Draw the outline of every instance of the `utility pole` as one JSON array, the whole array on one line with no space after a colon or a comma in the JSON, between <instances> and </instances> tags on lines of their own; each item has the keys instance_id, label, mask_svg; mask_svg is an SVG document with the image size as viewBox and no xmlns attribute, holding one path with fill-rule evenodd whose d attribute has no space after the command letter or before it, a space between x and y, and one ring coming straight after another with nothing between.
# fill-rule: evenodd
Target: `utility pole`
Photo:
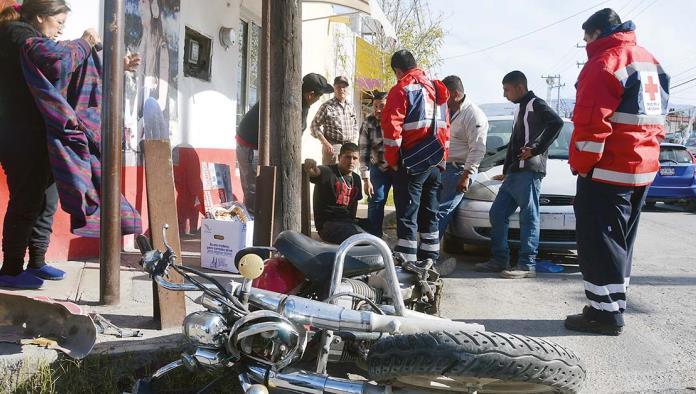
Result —
<instances>
[{"instance_id":1,"label":"utility pole","mask_svg":"<svg viewBox=\"0 0 696 394\"><path fill-rule=\"evenodd\" d=\"M275 218L273 226L273 238L283 230L301 231L301 205L300 201L302 172L301 154L302 92L301 59L302 31L301 2L296 0L273 0L270 12L270 42L275 44L270 46L270 75L269 86L271 94L269 123L274 135L270 148L270 165L277 167L277 178L275 198Z\"/></svg>"},{"instance_id":2,"label":"utility pole","mask_svg":"<svg viewBox=\"0 0 696 394\"><path fill-rule=\"evenodd\" d=\"M547 76L542 75L541 78L546 80L547 86L547 102L550 103L552 99L552 95L553 89L557 89L557 95L556 112L559 113L560 109L560 89L566 85L561 83L561 76L557 74L558 75L545 75Z\"/></svg>"},{"instance_id":3,"label":"utility pole","mask_svg":"<svg viewBox=\"0 0 696 394\"><path fill-rule=\"evenodd\" d=\"M577 60L576 65L579 69L580 67L585 65L587 63L585 62L578 61ZM576 45L576 48L583 49L581 48L586 48L586 45L580 45L578 42Z\"/></svg>"},{"instance_id":4,"label":"utility pole","mask_svg":"<svg viewBox=\"0 0 696 394\"><path fill-rule=\"evenodd\" d=\"M120 303L121 222L120 213L120 201L121 169L122 163L121 153L124 107L124 38L125 0L107 0L104 9L104 60L102 112L102 149L101 172L102 176L101 195L100 250L100 303L104 305L116 305Z\"/></svg>"}]
</instances>

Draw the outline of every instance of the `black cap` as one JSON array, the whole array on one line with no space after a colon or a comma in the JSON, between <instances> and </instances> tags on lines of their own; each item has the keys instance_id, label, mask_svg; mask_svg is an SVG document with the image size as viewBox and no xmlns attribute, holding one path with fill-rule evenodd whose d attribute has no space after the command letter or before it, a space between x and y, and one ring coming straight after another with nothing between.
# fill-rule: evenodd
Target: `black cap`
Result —
<instances>
[{"instance_id":1,"label":"black cap","mask_svg":"<svg viewBox=\"0 0 696 394\"><path fill-rule=\"evenodd\" d=\"M350 86L348 79L344 76L336 76L334 80L334 85L341 83L345 84L346 86Z\"/></svg>"},{"instance_id":2,"label":"black cap","mask_svg":"<svg viewBox=\"0 0 696 394\"><path fill-rule=\"evenodd\" d=\"M332 85L329 84L325 77L319 74L313 73L309 73L303 77L302 91L305 92L313 91L320 94L329 93L333 93L334 90Z\"/></svg>"}]
</instances>

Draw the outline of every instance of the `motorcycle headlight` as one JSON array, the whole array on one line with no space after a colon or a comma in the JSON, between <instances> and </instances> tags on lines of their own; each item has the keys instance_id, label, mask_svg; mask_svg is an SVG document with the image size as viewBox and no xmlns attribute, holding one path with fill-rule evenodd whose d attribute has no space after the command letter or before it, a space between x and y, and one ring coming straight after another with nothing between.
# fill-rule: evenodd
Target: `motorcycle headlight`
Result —
<instances>
[{"instance_id":1,"label":"motorcycle headlight","mask_svg":"<svg viewBox=\"0 0 696 394\"><path fill-rule=\"evenodd\" d=\"M498 187L493 187L500 184L502 182L493 180L487 179L486 180L480 181L478 180L474 182L468 191L464 193L463 197L468 199L481 201L492 202L494 201L497 194Z\"/></svg>"},{"instance_id":2,"label":"motorcycle headlight","mask_svg":"<svg viewBox=\"0 0 696 394\"><path fill-rule=\"evenodd\" d=\"M226 346L229 353L233 355L247 357L279 370L287 366L301 356L304 349L306 337L286 318L276 312L261 310L250 313L236 322L230 331Z\"/></svg>"},{"instance_id":3,"label":"motorcycle headlight","mask_svg":"<svg viewBox=\"0 0 696 394\"><path fill-rule=\"evenodd\" d=\"M183 325L183 330L186 337L192 344L203 347L219 349L224 346L226 335L227 324L222 315L207 311L202 311L190 314L185 319Z\"/></svg>"}]
</instances>

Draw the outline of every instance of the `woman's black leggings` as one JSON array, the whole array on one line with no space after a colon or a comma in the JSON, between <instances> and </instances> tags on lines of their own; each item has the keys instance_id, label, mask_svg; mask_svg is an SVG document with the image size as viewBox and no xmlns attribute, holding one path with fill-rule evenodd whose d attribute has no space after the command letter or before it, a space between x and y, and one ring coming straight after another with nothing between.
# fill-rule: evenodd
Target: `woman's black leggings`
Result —
<instances>
[{"instance_id":1,"label":"woman's black leggings","mask_svg":"<svg viewBox=\"0 0 696 394\"><path fill-rule=\"evenodd\" d=\"M40 142L37 148L28 150L24 149L3 153L0 162L6 175L9 192L9 200L7 209L4 219L2 239L3 263L0 271L0 275L15 275L22 272L27 248L29 252L29 267L36 268L43 266L52 231L53 217L57 209L58 199L58 192L50 168L47 152Z\"/></svg>"}]
</instances>

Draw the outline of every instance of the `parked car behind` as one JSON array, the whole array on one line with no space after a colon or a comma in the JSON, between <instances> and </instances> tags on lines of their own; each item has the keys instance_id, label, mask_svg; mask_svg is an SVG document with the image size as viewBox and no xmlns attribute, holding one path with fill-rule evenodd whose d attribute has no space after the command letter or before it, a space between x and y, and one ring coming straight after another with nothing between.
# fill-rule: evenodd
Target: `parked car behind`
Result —
<instances>
[{"instance_id":1,"label":"parked car behind","mask_svg":"<svg viewBox=\"0 0 696 394\"><path fill-rule=\"evenodd\" d=\"M502 173L507 146L512 130L512 116L489 117L489 128L487 140L487 153L480 166L480 173L456 211L456 215L446 234L446 244L449 246L462 243L486 245L490 244L491 225L489 219L489 211L502 183L491 178ZM573 129L572 121L564 120L564 125L559 136L549 149L549 159L547 163L547 174L542 183L540 199L540 207L541 225L539 250L576 250L575 227L575 219L573 204L576 188L576 177L572 175L568 165L568 149ZM518 211L510 219L509 239L512 246L517 248L520 236Z\"/></svg>"},{"instance_id":2,"label":"parked car behind","mask_svg":"<svg viewBox=\"0 0 696 394\"><path fill-rule=\"evenodd\" d=\"M696 203L696 158L689 152L685 146L671 143L663 143L660 147L660 169L648 191L646 202L646 206L653 207L656 202L675 202L683 200L690 202L692 206Z\"/></svg>"}]
</instances>

